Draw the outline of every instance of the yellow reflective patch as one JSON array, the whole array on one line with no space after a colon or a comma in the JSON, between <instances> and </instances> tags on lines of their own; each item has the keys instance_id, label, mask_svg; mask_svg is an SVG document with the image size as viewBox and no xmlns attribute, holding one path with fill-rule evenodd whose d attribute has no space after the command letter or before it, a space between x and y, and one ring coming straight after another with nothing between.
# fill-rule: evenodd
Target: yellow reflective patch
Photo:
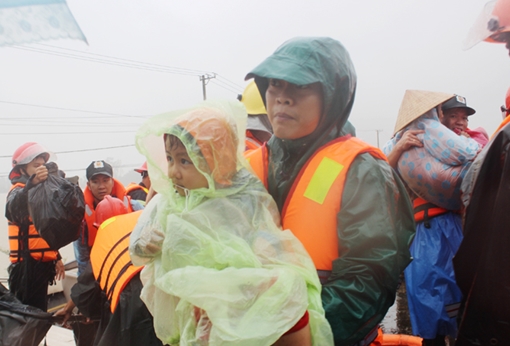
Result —
<instances>
[{"instance_id":1,"label":"yellow reflective patch","mask_svg":"<svg viewBox=\"0 0 510 346\"><path fill-rule=\"evenodd\" d=\"M116 220L116 217L112 217L106 220L100 225L100 229L102 229L106 227L110 224Z\"/></svg>"},{"instance_id":2,"label":"yellow reflective patch","mask_svg":"<svg viewBox=\"0 0 510 346\"><path fill-rule=\"evenodd\" d=\"M318 166L309 183L303 196L318 203L322 205L330 189L338 175L345 166L329 158L324 157Z\"/></svg>"}]
</instances>

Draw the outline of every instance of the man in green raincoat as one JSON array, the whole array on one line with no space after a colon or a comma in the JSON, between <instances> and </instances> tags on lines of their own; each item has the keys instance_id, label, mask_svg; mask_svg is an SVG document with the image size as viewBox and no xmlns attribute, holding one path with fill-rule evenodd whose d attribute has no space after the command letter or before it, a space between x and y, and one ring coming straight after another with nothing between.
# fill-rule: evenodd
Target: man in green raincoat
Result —
<instances>
[{"instance_id":1,"label":"man in green raincoat","mask_svg":"<svg viewBox=\"0 0 510 346\"><path fill-rule=\"evenodd\" d=\"M409 245L415 230L411 205L404 187L379 150L347 134L346 128L353 128L347 121L353 105L356 86L356 75L348 53L339 42L330 38L295 38L284 43L269 57L247 75L246 79L254 78L265 104L275 134L264 146L248 155L249 162L275 200L281 213L283 229L289 228L303 244L311 256L322 283L322 302L333 331L336 345L368 345L376 338L378 325L394 301L400 274L410 261Z\"/></svg>"}]
</instances>

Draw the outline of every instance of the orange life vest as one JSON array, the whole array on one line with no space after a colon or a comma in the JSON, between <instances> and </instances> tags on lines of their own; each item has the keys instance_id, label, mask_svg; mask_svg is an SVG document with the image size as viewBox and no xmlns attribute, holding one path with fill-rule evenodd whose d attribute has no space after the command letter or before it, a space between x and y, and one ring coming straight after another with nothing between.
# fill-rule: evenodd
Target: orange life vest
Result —
<instances>
[{"instance_id":1,"label":"orange life vest","mask_svg":"<svg viewBox=\"0 0 510 346\"><path fill-rule=\"evenodd\" d=\"M429 202L419 197L418 197L413 200L414 217L416 222L424 221L427 228L427 224L430 219L436 216L447 213L448 210L440 207Z\"/></svg>"},{"instance_id":2,"label":"orange life vest","mask_svg":"<svg viewBox=\"0 0 510 346\"><path fill-rule=\"evenodd\" d=\"M322 271L331 271L333 261L339 257L339 247L337 229L338 222L337 217L341 204L343 190L349 168L356 157L363 153L368 153L377 159L386 160L385 155L378 149L354 137L345 136L333 140L317 150L304 165L292 185L282 211L282 225L284 229L290 229L302 243L314 262L316 269ZM267 188L268 153L265 145L259 149L248 154L247 158L255 172Z\"/></svg>"},{"instance_id":3,"label":"orange life vest","mask_svg":"<svg viewBox=\"0 0 510 346\"><path fill-rule=\"evenodd\" d=\"M88 234L88 245L91 246L93 245L97 232L97 227L93 225L96 221L95 212L94 197L91 191L88 186L84 188L85 211L85 220L87 224ZM123 201L129 212L133 212L131 205L129 196L126 195L126 190L122 184L117 180L113 178L114 184L111 195L118 198Z\"/></svg>"},{"instance_id":4,"label":"orange life vest","mask_svg":"<svg viewBox=\"0 0 510 346\"><path fill-rule=\"evenodd\" d=\"M496 130L492 135L490 139L491 139L496 136L497 133L506 125L510 122L510 115L503 119L503 120L500 124Z\"/></svg>"},{"instance_id":5,"label":"orange life vest","mask_svg":"<svg viewBox=\"0 0 510 346\"><path fill-rule=\"evenodd\" d=\"M130 235L135 226L142 211L137 211L132 213L116 216L106 220L102 223L97 233L96 240L92 248L90 256L90 260L95 278L99 282L101 289L105 292L110 304L110 309L113 314L118 303L120 295L124 288L134 275L136 275L143 267L141 266L137 267L132 264L130 259L129 250Z\"/></svg>"},{"instance_id":6,"label":"orange life vest","mask_svg":"<svg viewBox=\"0 0 510 346\"><path fill-rule=\"evenodd\" d=\"M130 183L126 188L126 195L129 195L132 191L139 190L143 190L146 194L150 191L148 189L138 184L134 183Z\"/></svg>"},{"instance_id":7,"label":"orange life vest","mask_svg":"<svg viewBox=\"0 0 510 346\"><path fill-rule=\"evenodd\" d=\"M250 151L255 150L262 146L264 143L257 139L251 132L252 131L247 130L246 132L245 145L245 151Z\"/></svg>"},{"instance_id":8,"label":"orange life vest","mask_svg":"<svg viewBox=\"0 0 510 346\"><path fill-rule=\"evenodd\" d=\"M56 260L58 257L58 252L51 249L47 242L40 236L29 217L30 223L28 226L28 244L23 244L23 241L20 236L20 230L19 225L9 220L8 221L8 226L9 244L10 250L9 255L11 263L15 263L21 260L21 253L24 249L24 247L28 245L28 250L32 258L39 261L47 262ZM11 192L15 187L24 188L25 184L17 183L10 188Z\"/></svg>"}]
</instances>

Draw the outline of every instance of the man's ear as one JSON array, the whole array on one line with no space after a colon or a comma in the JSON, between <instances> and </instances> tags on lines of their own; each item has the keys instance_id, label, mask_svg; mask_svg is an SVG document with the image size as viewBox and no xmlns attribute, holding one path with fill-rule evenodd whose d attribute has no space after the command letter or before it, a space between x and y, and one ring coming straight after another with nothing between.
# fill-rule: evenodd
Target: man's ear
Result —
<instances>
[{"instance_id":1,"label":"man's ear","mask_svg":"<svg viewBox=\"0 0 510 346\"><path fill-rule=\"evenodd\" d=\"M90 189L90 181L86 181L88 182L86 184L89 189Z\"/></svg>"}]
</instances>

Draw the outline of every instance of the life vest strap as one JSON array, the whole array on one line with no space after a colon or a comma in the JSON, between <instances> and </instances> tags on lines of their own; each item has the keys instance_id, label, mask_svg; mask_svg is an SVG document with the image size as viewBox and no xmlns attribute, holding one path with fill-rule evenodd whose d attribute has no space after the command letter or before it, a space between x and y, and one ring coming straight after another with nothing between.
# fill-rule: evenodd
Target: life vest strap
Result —
<instances>
[{"instance_id":1,"label":"life vest strap","mask_svg":"<svg viewBox=\"0 0 510 346\"><path fill-rule=\"evenodd\" d=\"M128 238L131 234L131 232L129 232L117 241L110 249L104 259L98 274L97 279L98 282L101 282L101 280L106 263L108 259L112 254L115 249L121 244L124 239ZM117 258L113 260L113 263L110 267L105 283L105 288L109 286L108 285L109 277L114 266L114 265L122 255L122 254L128 250L127 248L122 251L122 252Z\"/></svg>"},{"instance_id":2,"label":"life vest strap","mask_svg":"<svg viewBox=\"0 0 510 346\"><path fill-rule=\"evenodd\" d=\"M124 265L117 276L114 281L109 288L107 294L107 298L110 302L111 300L116 286L119 280L122 276L129 268L132 264L132 262L130 261Z\"/></svg>"},{"instance_id":3,"label":"life vest strap","mask_svg":"<svg viewBox=\"0 0 510 346\"><path fill-rule=\"evenodd\" d=\"M379 325L376 325L363 339L351 345L352 346L368 346L372 344L372 342L376 339L378 335Z\"/></svg>"},{"instance_id":4,"label":"life vest strap","mask_svg":"<svg viewBox=\"0 0 510 346\"><path fill-rule=\"evenodd\" d=\"M417 204L415 199L414 208L414 212L415 222L419 222L423 221L426 228L430 228L430 220L435 217L444 214L448 212L448 210L440 207L432 203L428 202L421 204Z\"/></svg>"}]
</instances>

